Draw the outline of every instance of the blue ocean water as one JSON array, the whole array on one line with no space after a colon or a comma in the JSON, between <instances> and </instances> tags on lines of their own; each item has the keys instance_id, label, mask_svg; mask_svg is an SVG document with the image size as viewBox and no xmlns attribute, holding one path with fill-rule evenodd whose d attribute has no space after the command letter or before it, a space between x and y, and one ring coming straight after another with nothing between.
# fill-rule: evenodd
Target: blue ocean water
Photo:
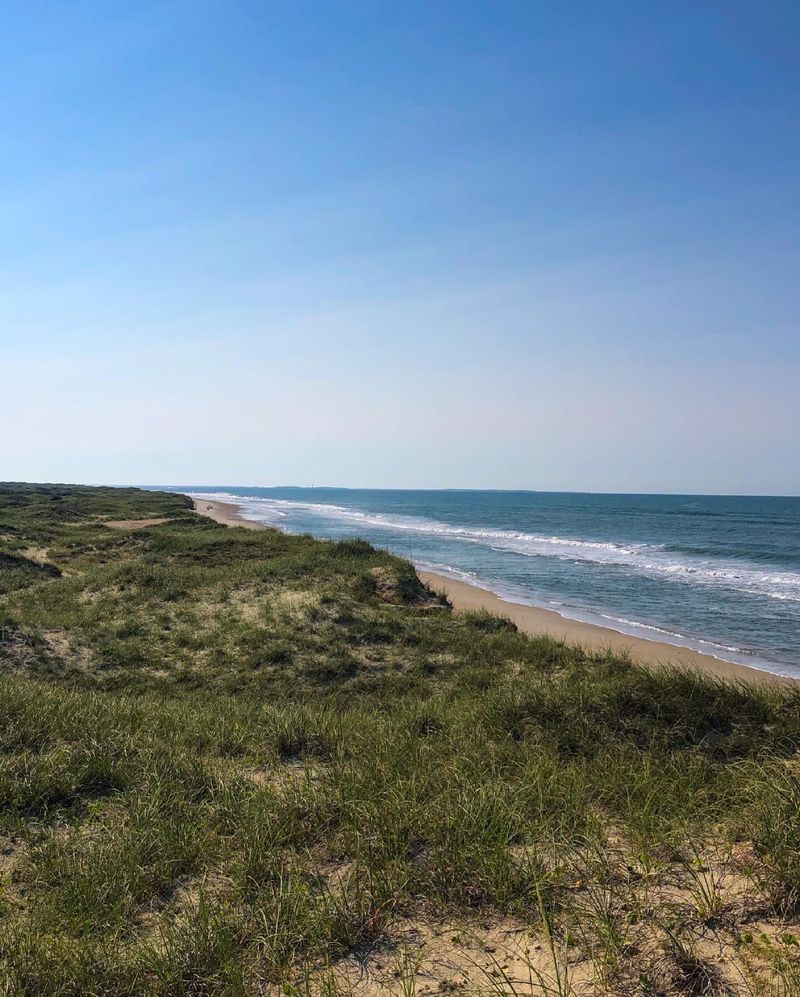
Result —
<instances>
[{"instance_id":1,"label":"blue ocean water","mask_svg":"<svg viewBox=\"0 0 800 997\"><path fill-rule=\"evenodd\" d=\"M800 677L800 498L625 495L491 491L359 490L324 488L192 488L180 490L239 503L245 516L290 531L331 538L359 536L409 558L417 564L491 589L503 598L553 609L566 616L605 625L626 633L691 647L728 659Z\"/></svg>"}]
</instances>

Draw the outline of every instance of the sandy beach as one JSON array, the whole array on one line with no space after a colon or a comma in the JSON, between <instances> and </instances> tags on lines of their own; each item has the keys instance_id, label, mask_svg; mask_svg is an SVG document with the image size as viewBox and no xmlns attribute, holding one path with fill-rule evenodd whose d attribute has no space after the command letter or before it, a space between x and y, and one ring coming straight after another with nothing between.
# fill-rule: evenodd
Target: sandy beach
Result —
<instances>
[{"instance_id":1,"label":"sandy beach","mask_svg":"<svg viewBox=\"0 0 800 997\"><path fill-rule=\"evenodd\" d=\"M194 511L224 525L231 526L239 526L249 529L269 529L266 525L247 520L240 515L238 506L232 503L192 498Z\"/></svg>"},{"instance_id":2,"label":"sandy beach","mask_svg":"<svg viewBox=\"0 0 800 997\"><path fill-rule=\"evenodd\" d=\"M777 684L793 683L793 680L758 669L720 659L710 655L664 642L631 636L603 626L570 619L554 611L504 600L488 590L429 571L418 570L419 577L434 590L446 594L456 611L483 609L511 620L520 630L535 635L544 634L566 642L579 644L587 648L629 653L633 659L648 665L695 667L715 676L735 681ZM193 498L195 511L225 525L240 526L250 529L267 529L271 527L242 518L235 503Z\"/></svg>"}]
</instances>

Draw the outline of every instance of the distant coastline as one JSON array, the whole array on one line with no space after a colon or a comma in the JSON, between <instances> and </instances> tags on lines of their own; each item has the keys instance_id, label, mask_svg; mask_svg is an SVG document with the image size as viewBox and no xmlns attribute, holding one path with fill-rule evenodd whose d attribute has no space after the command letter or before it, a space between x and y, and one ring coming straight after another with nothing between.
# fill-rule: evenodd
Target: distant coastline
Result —
<instances>
[{"instance_id":1,"label":"distant coastline","mask_svg":"<svg viewBox=\"0 0 800 997\"><path fill-rule=\"evenodd\" d=\"M523 631L535 635L545 635L570 643L576 643L595 651L628 652L634 660L646 665L700 668L705 673L733 681L778 684L795 683L794 679L759 668L727 661L718 657L663 641L632 636L602 625L571 619L555 611L505 600L487 589L418 567L419 577L433 589L447 595L455 609L473 610L483 609L511 620ZM240 506L232 502L197 498L189 495L194 504L195 511L225 525L240 526L250 529L276 529L241 516Z\"/></svg>"}]
</instances>

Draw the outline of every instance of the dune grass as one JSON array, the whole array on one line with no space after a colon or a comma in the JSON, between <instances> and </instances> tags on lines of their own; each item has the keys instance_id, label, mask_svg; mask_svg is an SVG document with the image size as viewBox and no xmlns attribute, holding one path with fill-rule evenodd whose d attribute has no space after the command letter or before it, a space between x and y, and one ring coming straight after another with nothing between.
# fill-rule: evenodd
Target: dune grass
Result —
<instances>
[{"instance_id":1,"label":"dune grass","mask_svg":"<svg viewBox=\"0 0 800 997\"><path fill-rule=\"evenodd\" d=\"M14 994L503 993L791 994L800 992L800 695L790 688L725 684L688 671L646 670L625 660L518 633L511 623L480 613L456 614L423 587L409 564L360 541L332 542L219 526L194 514L181 495L61 486L0 486L0 990ZM501 931L519 939L514 964L491 941ZM168 522L143 528L109 529L106 522L165 518Z\"/></svg>"}]
</instances>

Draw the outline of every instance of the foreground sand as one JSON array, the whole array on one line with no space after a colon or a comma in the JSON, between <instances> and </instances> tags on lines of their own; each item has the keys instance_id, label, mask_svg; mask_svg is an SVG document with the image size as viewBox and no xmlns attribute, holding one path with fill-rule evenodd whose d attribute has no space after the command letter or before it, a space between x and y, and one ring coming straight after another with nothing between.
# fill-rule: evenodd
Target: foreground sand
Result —
<instances>
[{"instance_id":1,"label":"foreground sand","mask_svg":"<svg viewBox=\"0 0 800 997\"><path fill-rule=\"evenodd\" d=\"M512 620L520 630L535 635L546 635L570 643L577 643L588 649L630 653L631 657L644 664L695 667L722 678L738 681L785 684L794 681L761 670L719 659L713 656L659 641L630 636L599 625L572 620L553 611L503 600L490 591L433 572L418 570L419 577L434 590L446 594L455 609L470 610L483 609ZM245 527L249 529L266 529L270 527L243 518L236 504L213 500L193 499L195 511L225 525Z\"/></svg>"}]
</instances>

